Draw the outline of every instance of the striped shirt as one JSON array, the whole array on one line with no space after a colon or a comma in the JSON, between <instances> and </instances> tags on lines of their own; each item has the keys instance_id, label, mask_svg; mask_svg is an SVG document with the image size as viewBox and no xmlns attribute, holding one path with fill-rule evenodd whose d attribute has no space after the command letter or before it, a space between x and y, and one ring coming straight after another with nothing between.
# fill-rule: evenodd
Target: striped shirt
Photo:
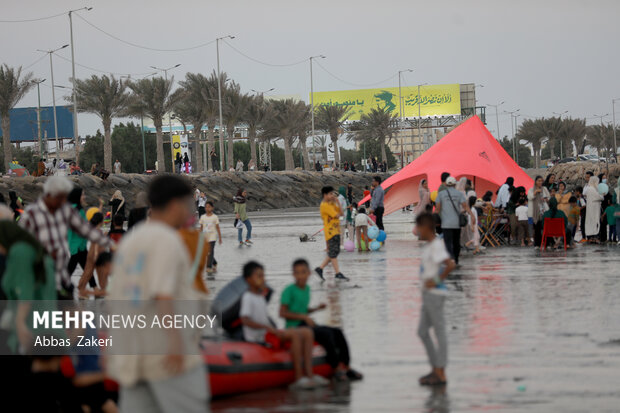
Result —
<instances>
[{"instance_id":1,"label":"striped shirt","mask_svg":"<svg viewBox=\"0 0 620 413\"><path fill-rule=\"evenodd\" d=\"M30 232L43 246L55 261L56 279L57 287L70 284L70 276L68 272L68 266L70 255L67 232L69 228L92 243L106 247L110 247L112 242L103 232L93 226L79 215L78 211L66 203L53 213L48 209L43 200L39 199L36 203L29 205L23 213L19 222L20 226Z\"/></svg>"}]
</instances>

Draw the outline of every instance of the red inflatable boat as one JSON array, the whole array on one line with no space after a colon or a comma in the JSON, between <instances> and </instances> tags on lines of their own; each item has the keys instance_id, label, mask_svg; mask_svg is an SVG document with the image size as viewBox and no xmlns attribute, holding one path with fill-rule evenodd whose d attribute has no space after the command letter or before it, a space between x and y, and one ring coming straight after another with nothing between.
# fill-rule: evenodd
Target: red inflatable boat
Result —
<instances>
[{"instance_id":1,"label":"red inflatable boat","mask_svg":"<svg viewBox=\"0 0 620 413\"><path fill-rule=\"evenodd\" d=\"M285 349L274 349L253 343L238 341L229 341L215 342L204 340L203 345L203 358L208 369L212 397L250 392L289 385L294 382L294 372L290 352ZM326 361L324 349L320 346L315 344L313 352L313 370L315 374L330 378L333 370Z\"/></svg>"}]
</instances>

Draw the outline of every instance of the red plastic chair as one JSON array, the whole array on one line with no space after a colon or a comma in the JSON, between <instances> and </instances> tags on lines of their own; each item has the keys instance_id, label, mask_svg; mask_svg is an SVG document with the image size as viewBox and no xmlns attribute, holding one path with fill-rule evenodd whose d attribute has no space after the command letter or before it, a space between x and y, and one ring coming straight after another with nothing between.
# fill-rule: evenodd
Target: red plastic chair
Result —
<instances>
[{"instance_id":1,"label":"red plastic chair","mask_svg":"<svg viewBox=\"0 0 620 413\"><path fill-rule=\"evenodd\" d=\"M566 237L565 226L565 222L563 218L545 218L544 220L542 240L541 246L541 250L546 249L547 237L562 237L564 244L564 249L567 249Z\"/></svg>"}]
</instances>

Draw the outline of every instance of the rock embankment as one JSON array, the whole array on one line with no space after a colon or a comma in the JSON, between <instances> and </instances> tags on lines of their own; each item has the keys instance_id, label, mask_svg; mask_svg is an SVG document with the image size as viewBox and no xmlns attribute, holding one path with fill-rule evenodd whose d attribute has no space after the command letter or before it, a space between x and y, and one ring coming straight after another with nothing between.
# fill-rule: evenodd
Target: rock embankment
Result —
<instances>
[{"instance_id":1,"label":"rock embankment","mask_svg":"<svg viewBox=\"0 0 620 413\"><path fill-rule=\"evenodd\" d=\"M556 176L556 181L562 181L566 183L569 189L571 189L575 186L583 186L586 184L585 179L585 172L590 171L597 175L601 173L607 173L608 177L608 186L611 188L616 188L619 175L620 175L620 164L610 164L591 162L569 162L571 163L558 164L548 169L545 174L540 174L544 177L553 172Z\"/></svg>"},{"instance_id":2,"label":"rock embankment","mask_svg":"<svg viewBox=\"0 0 620 413\"><path fill-rule=\"evenodd\" d=\"M351 182L354 189L354 198L361 198L365 186L370 186L373 175L347 172L326 172L290 171L286 172L218 172L205 175L189 175L192 186L204 192L209 200L214 201L217 213L229 213L233 211L232 198L240 187L248 191L248 210L255 210L306 207L314 207L319 205L321 198L321 187L329 185L337 188ZM137 174L124 174L112 175L105 181L89 174L78 176L72 176L68 178L84 189L88 205L98 205L98 199L102 199L106 205L116 190L121 190L130 209L133 205L139 192L146 191L152 176ZM20 178L2 177L0 181L0 191L8 202L8 192L14 190L27 203L33 202L41 193L45 177L26 177ZM387 178L388 174L383 174L383 179Z\"/></svg>"}]
</instances>

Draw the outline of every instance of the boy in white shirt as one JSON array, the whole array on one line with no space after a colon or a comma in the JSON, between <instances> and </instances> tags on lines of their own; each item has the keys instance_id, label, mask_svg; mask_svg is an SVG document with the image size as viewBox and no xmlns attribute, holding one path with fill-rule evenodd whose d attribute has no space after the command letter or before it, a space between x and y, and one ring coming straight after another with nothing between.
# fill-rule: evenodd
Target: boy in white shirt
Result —
<instances>
[{"instance_id":1,"label":"boy in white shirt","mask_svg":"<svg viewBox=\"0 0 620 413\"><path fill-rule=\"evenodd\" d=\"M529 226L528 211L527 200L521 199L518 202L518 206L515 211L515 214L517 218L516 234L518 239L521 241L521 245L522 247L526 246L526 239L528 238Z\"/></svg>"},{"instance_id":2,"label":"boy in white shirt","mask_svg":"<svg viewBox=\"0 0 620 413\"><path fill-rule=\"evenodd\" d=\"M289 387L293 389L310 389L329 384L327 380L320 376L313 376L312 363L312 351L314 343L314 335L312 329L303 327L280 330L276 329L269 318L264 292L265 284L264 266L251 260L243 268L243 276L248 286L248 290L242 295L240 310L240 317L242 322L244 338L247 342L263 343L267 341L267 334L272 334L281 341L291 343L290 350L292 357L296 381Z\"/></svg>"},{"instance_id":3,"label":"boy in white shirt","mask_svg":"<svg viewBox=\"0 0 620 413\"><path fill-rule=\"evenodd\" d=\"M435 220L431 214L423 213L416 218L416 226L415 230L420 240L427 241L422 253L420 269L420 277L422 284L422 305L418 330L418 334L424 345L432 368L431 373L418 379L421 385L444 385L448 382L444 371L447 363L447 345L446 328L443 309L447 293L443 282L455 267L455 262L451 259L443 241L435 235ZM436 338L437 346L433 341L429 332L432 326Z\"/></svg>"},{"instance_id":4,"label":"boy in white shirt","mask_svg":"<svg viewBox=\"0 0 620 413\"><path fill-rule=\"evenodd\" d=\"M374 226L375 224L372 220L366 213L365 207L360 207L356 215L354 223L355 223L355 227L357 244L358 251L362 251L361 246L361 240L363 235L365 240L368 240L368 226Z\"/></svg>"},{"instance_id":5,"label":"boy in white shirt","mask_svg":"<svg viewBox=\"0 0 620 413\"><path fill-rule=\"evenodd\" d=\"M199 222L201 226L201 230L205 233L206 240L210 245L209 255L207 261L207 273L211 274L217 270L217 262L214 257L214 249L217 240L221 246L222 240L218 216L214 214L214 205L212 201L207 201L205 204L205 214L200 218Z\"/></svg>"}]
</instances>

